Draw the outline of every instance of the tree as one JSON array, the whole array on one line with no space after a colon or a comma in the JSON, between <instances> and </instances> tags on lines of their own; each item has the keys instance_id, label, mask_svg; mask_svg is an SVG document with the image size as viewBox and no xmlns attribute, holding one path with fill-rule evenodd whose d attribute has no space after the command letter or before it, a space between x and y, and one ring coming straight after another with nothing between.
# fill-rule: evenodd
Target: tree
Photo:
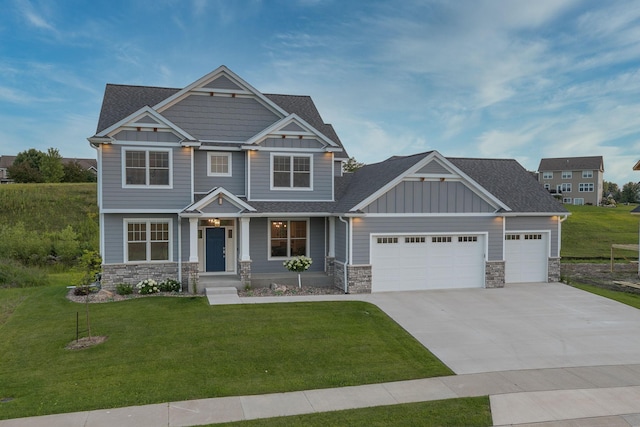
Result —
<instances>
[{"instance_id":1,"label":"tree","mask_svg":"<svg viewBox=\"0 0 640 427\"><path fill-rule=\"evenodd\" d=\"M87 182L95 182L97 178L95 174L89 170L85 170L81 164L78 161L74 160L68 162L63 165L64 175L62 182L70 183Z\"/></svg>"},{"instance_id":2,"label":"tree","mask_svg":"<svg viewBox=\"0 0 640 427\"><path fill-rule=\"evenodd\" d=\"M363 163L361 163L356 160L355 157L350 157L347 162L346 161L343 165L343 172L354 172L366 165Z\"/></svg>"},{"instance_id":3,"label":"tree","mask_svg":"<svg viewBox=\"0 0 640 427\"><path fill-rule=\"evenodd\" d=\"M56 183L61 182L64 176L64 171L62 161L62 157L57 149L53 148L49 148L46 154L43 155L40 166L40 171L42 174L44 181L50 183Z\"/></svg>"},{"instance_id":4,"label":"tree","mask_svg":"<svg viewBox=\"0 0 640 427\"><path fill-rule=\"evenodd\" d=\"M45 154L38 150L31 148L31 149L18 153L12 165L7 170L9 177L18 183L43 182L42 174L40 168L43 158Z\"/></svg>"},{"instance_id":5,"label":"tree","mask_svg":"<svg viewBox=\"0 0 640 427\"><path fill-rule=\"evenodd\" d=\"M621 196L621 203L637 203L640 190L640 184L632 182L629 182L622 187Z\"/></svg>"},{"instance_id":6,"label":"tree","mask_svg":"<svg viewBox=\"0 0 640 427\"><path fill-rule=\"evenodd\" d=\"M617 184L612 182L604 181L603 184L603 189L602 200L612 198L614 201L619 202L621 201L621 192Z\"/></svg>"}]
</instances>

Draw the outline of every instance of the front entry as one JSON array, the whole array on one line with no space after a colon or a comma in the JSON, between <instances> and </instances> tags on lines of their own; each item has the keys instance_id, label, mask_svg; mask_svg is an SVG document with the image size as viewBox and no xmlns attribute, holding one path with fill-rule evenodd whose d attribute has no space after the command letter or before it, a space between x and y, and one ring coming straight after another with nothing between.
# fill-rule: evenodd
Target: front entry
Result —
<instances>
[{"instance_id":1,"label":"front entry","mask_svg":"<svg viewBox=\"0 0 640 427\"><path fill-rule=\"evenodd\" d=\"M206 271L209 272L226 271L226 247L225 228L206 228Z\"/></svg>"}]
</instances>

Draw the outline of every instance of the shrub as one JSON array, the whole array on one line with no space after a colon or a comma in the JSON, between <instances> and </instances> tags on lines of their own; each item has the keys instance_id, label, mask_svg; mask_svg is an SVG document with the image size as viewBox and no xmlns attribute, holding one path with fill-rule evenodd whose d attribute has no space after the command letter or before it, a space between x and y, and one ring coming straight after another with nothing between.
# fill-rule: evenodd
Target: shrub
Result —
<instances>
[{"instance_id":1,"label":"shrub","mask_svg":"<svg viewBox=\"0 0 640 427\"><path fill-rule=\"evenodd\" d=\"M300 273L306 271L310 267L312 263L312 259L305 256L299 256L283 262L283 266L289 270L289 271L294 272Z\"/></svg>"},{"instance_id":2,"label":"shrub","mask_svg":"<svg viewBox=\"0 0 640 427\"><path fill-rule=\"evenodd\" d=\"M180 282L176 280L168 278L161 282L160 282L159 286L158 286L161 292L179 292L181 288Z\"/></svg>"},{"instance_id":3,"label":"shrub","mask_svg":"<svg viewBox=\"0 0 640 427\"><path fill-rule=\"evenodd\" d=\"M0 260L0 288L18 288L42 286L50 284L47 274L37 268L28 268L16 261L10 260Z\"/></svg>"},{"instance_id":4,"label":"shrub","mask_svg":"<svg viewBox=\"0 0 640 427\"><path fill-rule=\"evenodd\" d=\"M136 284L136 290L137 288L139 294L151 294L159 292L160 290L156 281L152 279L146 279Z\"/></svg>"},{"instance_id":5,"label":"shrub","mask_svg":"<svg viewBox=\"0 0 640 427\"><path fill-rule=\"evenodd\" d=\"M124 283L118 283L120 284L116 284L116 293L119 295L129 295L133 293L133 285Z\"/></svg>"}]
</instances>

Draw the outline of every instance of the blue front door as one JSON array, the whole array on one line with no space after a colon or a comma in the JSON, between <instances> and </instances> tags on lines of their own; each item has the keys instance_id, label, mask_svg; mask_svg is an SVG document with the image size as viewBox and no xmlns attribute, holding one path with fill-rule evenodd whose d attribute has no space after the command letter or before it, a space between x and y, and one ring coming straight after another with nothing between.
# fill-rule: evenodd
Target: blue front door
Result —
<instances>
[{"instance_id":1,"label":"blue front door","mask_svg":"<svg viewBox=\"0 0 640 427\"><path fill-rule=\"evenodd\" d=\"M206 272L215 271L225 271L225 228L206 228Z\"/></svg>"}]
</instances>

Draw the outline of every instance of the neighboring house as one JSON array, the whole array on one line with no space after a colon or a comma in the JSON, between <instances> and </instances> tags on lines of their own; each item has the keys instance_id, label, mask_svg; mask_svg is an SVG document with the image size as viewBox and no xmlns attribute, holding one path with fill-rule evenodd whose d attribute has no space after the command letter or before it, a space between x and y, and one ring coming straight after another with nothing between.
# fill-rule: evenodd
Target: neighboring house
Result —
<instances>
[{"instance_id":1,"label":"neighboring house","mask_svg":"<svg viewBox=\"0 0 640 427\"><path fill-rule=\"evenodd\" d=\"M549 192L560 195L564 204L580 205L589 204L599 206L603 195L603 183L604 165L602 156L551 158L542 159L538 168L538 180Z\"/></svg>"},{"instance_id":2,"label":"neighboring house","mask_svg":"<svg viewBox=\"0 0 640 427\"><path fill-rule=\"evenodd\" d=\"M569 213L514 160L446 158L435 151L388 159L343 176L340 165L349 158L332 126L325 124L310 97L262 94L223 65L183 89L115 85L107 84L96 134L88 139L98 153L98 198L100 217L100 249L103 259L103 287L112 288L118 283L172 277L187 285L199 278L215 279L238 278L244 285L264 275L284 273L283 261L300 254L314 259L310 270L332 276L334 285L349 293L420 289L471 287L501 287L505 283L558 281L561 223Z\"/></svg>"},{"instance_id":3,"label":"neighboring house","mask_svg":"<svg viewBox=\"0 0 640 427\"><path fill-rule=\"evenodd\" d=\"M8 168L13 165L15 160L16 156L3 155L5 156L0 156L0 184L9 183L13 182L8 173ZM62 163L65 164L72 162L77 162L85 170L90 171L95 174L97 174L97 159L77 158L62 158Z\"/></svg>"}]
</instances>

